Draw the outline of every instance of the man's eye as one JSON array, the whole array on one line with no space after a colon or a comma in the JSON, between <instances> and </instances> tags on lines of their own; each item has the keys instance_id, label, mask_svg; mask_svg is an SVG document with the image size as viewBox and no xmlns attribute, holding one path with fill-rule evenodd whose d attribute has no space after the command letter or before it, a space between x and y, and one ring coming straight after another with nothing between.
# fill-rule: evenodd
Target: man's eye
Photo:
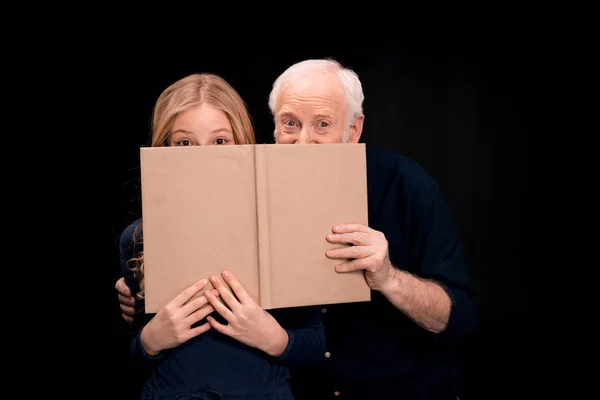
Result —
<instances>
[{"instance_id":1,"label":"man's eye","mask_svg":"<svg viewBox=\"0 0 600 400\"><path fill-rule=\"evenodd\" d=\"M295 122L291 120L287 120L289 121L285 121L284 124L284 125L292 127L295 126Z\"/></svg>"},{"instance_id":2,"label":"man's eye","mask_svg":"<svg viewBox=\"0 0 600 400\"><path fill-rule=\"evenodd\" d=\"M319 127L320 127L324 128L329 126L330 125L326 122L322 121L319 123Z\"/></svg>"}]
</instances>

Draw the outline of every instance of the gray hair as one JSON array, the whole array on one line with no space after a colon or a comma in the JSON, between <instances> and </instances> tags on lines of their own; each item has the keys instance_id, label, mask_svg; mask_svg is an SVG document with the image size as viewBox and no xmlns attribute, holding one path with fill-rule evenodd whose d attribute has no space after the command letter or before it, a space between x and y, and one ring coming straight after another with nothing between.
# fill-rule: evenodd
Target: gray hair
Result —
<instances>
[{"instance_id":1,"label":"gray hair","mask_svg":"<svg viewBox=\"0 0 600 400\"><path fill-rule=\"evenodd\" d=\"M343 87L347 106L347 125L346 130L349 134L349 127L355 119L362 115L363 111L362 105L364 100L364 96L361 83L356 73L352 70L343 66L338 62L333 59L327 58L323 59L311 59L299 62L291 66L282 73L275 81L269 96L269 106L272 116L275 118L278 100L282 87L287 81L304 73L325 70L333 68L337 69L337 75Z\"/></svg>"}]
</instances>

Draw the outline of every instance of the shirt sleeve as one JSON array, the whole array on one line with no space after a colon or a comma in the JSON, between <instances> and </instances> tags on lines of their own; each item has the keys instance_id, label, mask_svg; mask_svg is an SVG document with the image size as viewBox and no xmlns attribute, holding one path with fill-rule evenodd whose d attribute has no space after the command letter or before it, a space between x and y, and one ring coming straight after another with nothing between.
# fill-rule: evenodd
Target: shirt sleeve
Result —
<instances>
[{"instance_id":1,"label":"shirt sleeve","mask_svg":"<svg viewBox=\"0 0 600 400\"><path fill-rule=\"evenodd\" d=\"M145 367L151 366L155 361L159 360L163 357L164 353L160 353L156 356L150 356L145 352L141 343L140 335L143 328L152 317L144 313L144 300L136 298L134 320L132 324L129 324L130 344L129 349L134 361L144 363ZM139 245L133 240L136 233L136 222L125 229L119 240L120 258L121 269L126 283L130 289L134 299L139 289L139 285L131 270L129 261L133 257L135 246Z\"/></svg>"},{"instance_id":2,"label":"shirt sleeve","mask_svg":"<svg viewBox=\"0 0 600 400\"><path fill-rule=\"evenodd\" d=\"M148 355L144 349L141 343L141 337L140 339L141 332L141 328L136 335L132 337L130 344L130 352L134 359L141 362L146 362L152 365L156 361L162 359L164 356L164 352L160 352L158 355L154 356Z\"/></svg>"},{"instance_id":3,"label":"shirt sleeve","mask_svg":"<svg viewBox=\"0 0 600 400\"><path fill-rule=\"evenodd\" d=\"M478 321L478 312L475 293L470 285L469 267L465 255L458 230L450 210L441 193L438 185L434 184L429 193L424 210L419 216L418 233L415 242L419 263L419 276L436 281L448 294L452 302L452 306L448 324L445 330L435 336L437 340L453 339L459 339L469 336L474 333Z\"/></svg>"},{"instance_id":4,"label":"shirt sleeve","mask_svg":"<svg viewBox=\"0 0 600 400\"><path fill-rule=\"evenodd\" d=\"M283 354L273 360L291 366L306 366L316 364L324 360L326 351L325 334L322 315L319 307L311 306L272 310L273 315L287 332L289 338L287 346Z\"/></svg>"}]
</instances>

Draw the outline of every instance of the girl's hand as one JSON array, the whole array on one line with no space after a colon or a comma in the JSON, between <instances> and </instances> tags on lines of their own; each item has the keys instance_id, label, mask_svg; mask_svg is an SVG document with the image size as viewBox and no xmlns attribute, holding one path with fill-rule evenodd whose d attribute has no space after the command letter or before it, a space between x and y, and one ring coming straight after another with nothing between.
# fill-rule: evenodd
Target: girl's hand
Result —
<instances>
[{"instance_id":1,"label":"girl's hand","mask_svg":"<svg viewBox=\"0 0 600 400\"><path fill-rule=\"evenodd\" d=\"M205 293L206 298L214 308L229 324L223 325L210 316L207 317L208 322L212 328L245 344L259 349L273 357L277 357L283 354L289 339L287 333L279 324L274 317L263 309L250 297L241 284L230 271L224 270L221 275L233 292L215 275L211 276L211 282L224 302L219 300L214 291Z\"/></svg>"},{"instance_id":2,"label":"girl's hand","mask_svg":"<svg viewBox=\"0 0 600 400\"><path fill-rule=\"evenodd\" d=\"M192 338L197 336L205 332L210 329L210 325L206 323L196 327L192 328L193 325L215 310L209 303L204 295L190 300L207 285L208 281L206 279L202 279L184 291L160 310L143 329L141 333L141 339L142 345L147 354L154 356L161 351L178 346Z\"/></svg>"}]
</instances>

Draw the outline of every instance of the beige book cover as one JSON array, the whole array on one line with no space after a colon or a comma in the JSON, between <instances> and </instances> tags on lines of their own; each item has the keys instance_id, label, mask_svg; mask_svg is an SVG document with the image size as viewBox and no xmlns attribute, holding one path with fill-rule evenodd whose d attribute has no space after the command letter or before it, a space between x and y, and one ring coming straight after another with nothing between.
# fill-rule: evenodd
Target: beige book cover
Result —
<instances>
[{"instance_id":1,"label":"beige book cover","mask_svg":"<svg viewBox=\"0 0 600 400\"><path fill-rule=\"evenodd\" d=\"M235 274L250 295L265 309L350 302L370 301L370 292L362 271L340 274L333 269L342 260L330 260L325 255L326 250L337 246L326 241L326 236L336 223L368 223L365 144L280 145L276 144L253 145L168 147L140 148L145 269L146 313L155 313L194 282L227 268Z\"/></svg>"}]
</instances>

